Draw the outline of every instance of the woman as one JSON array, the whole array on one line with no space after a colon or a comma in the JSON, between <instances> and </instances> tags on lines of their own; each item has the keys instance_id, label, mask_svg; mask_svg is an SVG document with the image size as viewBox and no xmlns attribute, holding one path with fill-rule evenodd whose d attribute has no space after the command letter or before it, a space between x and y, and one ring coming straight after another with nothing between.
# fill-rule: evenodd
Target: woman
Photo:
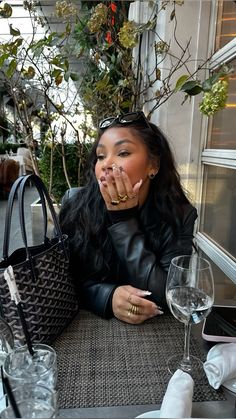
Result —
<instances>
[{"instance_id":1,"label":"woman","mask_svg":"<svg viewBox=\"0 0 236 419\"><path fill-rule=\"evenodd\" d=\"M172 258L182 254L191 254L194 223L197 216L195 208L191 206L181 187L171 151L166 139L157 127L146 119L142 112L134 112L114 118L108 118L101 122L99 136L92 149L89 161L86 186L69 191L69 199L64 198L60 216L61 230L69 236L71 252L71 267L78 291L79 298L84 307L106 318L114 316L125 322L137 324L162 313L161 308L165 302L165 285L168 268Z\"/></svg>"}]
</instances>

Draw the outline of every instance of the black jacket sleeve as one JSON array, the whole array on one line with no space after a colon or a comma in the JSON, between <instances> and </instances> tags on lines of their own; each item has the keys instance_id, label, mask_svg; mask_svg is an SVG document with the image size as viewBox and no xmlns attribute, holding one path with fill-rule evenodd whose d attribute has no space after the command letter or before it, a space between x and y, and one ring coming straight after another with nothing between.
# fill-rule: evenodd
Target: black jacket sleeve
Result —
<instances>
[{"instance_id":1,"label":"black jacket sleeve","mask_svg":"<svg viewBox=\"0 0 236 419\"><path fill-rule=\"evenodd\" d=\"M83 308L87 309L102 317L106 318L110 318L113 316L112 305L112 297L117 285L111 283L103 282L102 283L91 279L92 280L83 281L78 290L79 300L84 303L82 304Z\"/></svg>"}]
</instances>

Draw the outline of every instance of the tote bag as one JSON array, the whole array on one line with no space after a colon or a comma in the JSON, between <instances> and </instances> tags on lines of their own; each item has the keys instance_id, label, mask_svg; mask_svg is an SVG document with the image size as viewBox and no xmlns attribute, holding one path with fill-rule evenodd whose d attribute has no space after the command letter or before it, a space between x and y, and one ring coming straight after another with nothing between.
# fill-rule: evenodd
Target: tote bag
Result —
<instances>
[{"instance_id":1,"label":"tote bag","mask_svg":"<svg viewBox=\"0 0 236 419\"><path fill-rule=\"evenodd\" d=\"M33 343L39 342L50 343L58 336L74 317L78 311L78 300L72 279L69 274L69 254L68 237L62 234L56 213L44 183L38 176L31 174L17 179L13 185L9 195L6 213L3 249L3 258L0 264L0 314L12 328L16 341L24 341L24 334L15 304L11 299L9 289L4 276L4 271L7 266L11 265L13 269L28 330ZM36 246L28 246L25 222L25 207L24 203L25 187L28 182L34 185L38 191L42 205L44 237L43 243ZM16 197L18 198L19 220L24 247L18 249L9 255L9 247L13 204ZM54 227L55 237L47 238L47 208L49 208Z\"/></svg>"}]
</instances>

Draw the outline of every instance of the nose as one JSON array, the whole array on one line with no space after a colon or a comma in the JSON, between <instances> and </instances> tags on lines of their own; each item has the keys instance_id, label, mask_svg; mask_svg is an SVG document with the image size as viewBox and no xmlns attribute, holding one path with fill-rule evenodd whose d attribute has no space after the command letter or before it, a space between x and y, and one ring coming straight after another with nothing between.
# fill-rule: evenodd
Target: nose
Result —
<instances>
[{"instance_id":1,"label":"nose","mask_svg":"<svg viewBox=\"0 0 236 419\"><path fill-rule=\"evenodd\" d=\"M102 165L102 169L103 171L112 170L112 166L114 163L114 159L113 161L112 157L107 157L103 160Z\"/></svg>"}]
</instances>

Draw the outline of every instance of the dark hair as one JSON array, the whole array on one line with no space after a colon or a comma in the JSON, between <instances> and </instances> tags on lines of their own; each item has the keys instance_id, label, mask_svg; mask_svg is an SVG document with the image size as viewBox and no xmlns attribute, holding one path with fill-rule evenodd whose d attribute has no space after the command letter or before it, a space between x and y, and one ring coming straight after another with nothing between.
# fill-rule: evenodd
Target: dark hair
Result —
<instances>
[{"instance_id":1,"label":"dark hair","mask_svg":"<svg viewBox=\"0 0 236 419\"><path fill-rule=\"evenodd\" d=\"M88 253L92 247L99 251L101 255L101 267L104 263L109 266L112 250L112 246L107 232L107 228L109 221L104 201L100 193L97 180L95 176L96 152L97 144L105 130L101 130L92 148L87 162L86 179L86 186L63 205L60 214L60 221L63 232L69 235L72 249L75 253L79 254L82 260L86 260ZM173 238L177 235L182 222L183 206L189 202L181 187L180 178L175 165L174 158L167 140L162 132L156 125L149 123L149 127L136 121L128 126L139 138L147 147L151 159L159 159L160 165L158 173L150 183L150 195L152 196L154 211L157 210L158 218L170 225L173 233ZM127 125L117 123L115 127L127 127ZM144 218L149 216L144 212ZM96 265L99 266L99 260ZM153 245L155 249L155 243Z\"/></svg>"}]
</instances>

